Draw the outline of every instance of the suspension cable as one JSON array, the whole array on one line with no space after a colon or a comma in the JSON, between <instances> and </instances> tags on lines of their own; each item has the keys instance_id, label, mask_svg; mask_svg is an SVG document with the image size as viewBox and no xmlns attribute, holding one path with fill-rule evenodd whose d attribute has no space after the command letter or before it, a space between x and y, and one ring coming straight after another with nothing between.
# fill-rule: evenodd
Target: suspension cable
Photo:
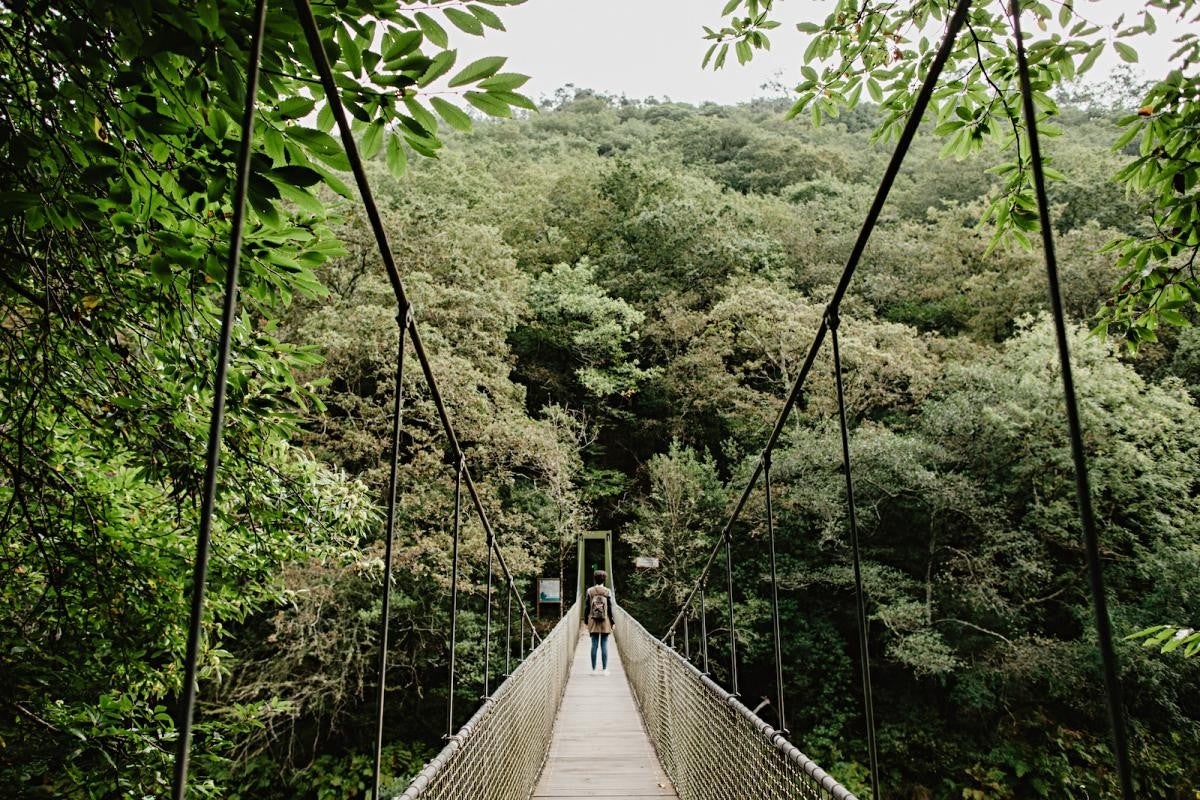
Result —
<instances>
[{"instance_id":1,"label":"suspension cable","mask_svg":"<svg viewBox=\"0 0 1200 800\"><path fill-rule=\"evenodd\" d=\"M400 308L411 308L394 257L378 207L374 199L329 60L321 41L319 29L309 0L294 0L294 5L338 131L387 275ZM413 351L420 366L450 450L458 462L462 481L466 487L489 542L489 563L492 557L493 550L506 580L512 582L514 577L496 543L497 539L461 448L417 326L410 316L407 327ZM531 628L531 647L536 640L540 640L531 615L523 599L519 599L520 615Z\"/></svg>"},{"instance_id":2,"label":"suspension cable","mask_svg":"<svg viewBox=\"0 0 1200 800\"><path fill-rule=\"evenodd\" d=\"M725 542L728 600L730 647L730 664L732 695L739 696L738 679L736 629L735 625L731 544L731 533L727 531ZM672 637L674 634L674 628L672 628Z\"/></svg>"},{"instance_id":3,"label":"suspension cable","mask_svg":"<svg viewBox=\"0 0 1200 800\"><path fill-rule=\"evenodd\" d=\"M770 452L763 454L766 512L770 553L773 631L777 698L776 703L780 729L784 734L788 732L786 721L782 662L782 644L778 592L776 545L773 515L771 471L771 461Z\"/></svg>"},{"instance_id":4,"label":"suspension cable","mask_svg":"<svg viewBox=\"0 0 1200 800\"><path fill-rule=\"evenodd\" d=\"M946 32L919 91L875 197L831 299L830 306L838 307L858 266L863 252L905 157L920 125L932 94L964 22L972 0L957 0L954 12L947 23ZM799 398L816 357L827 333L827 327L823 318L801 369L791 388L764 448L764 452L772 451L780 439L787 421ZM714 563L723 540L739 517L750 496L763 468L763 462L759 459L709 555L691 591L685 599L679 612L668 626L667 632L679 625L684 609L690 604L698 588L705 580Z\"/></svg>"},{"instance_id":5,"label":"suspension cable","mask_svg":"<svg viewBox=\"0 0 1200 800\"><path fill-rule=\"evenodd\" d=\"M492 537L489 535L487 541L488 556L487 563L487 581L485 594L486 602L485 651L483 693L481 699L487 699L490 695L490 660L492 645L492 605L493 553L495 549Z\"/></svg>"},{"instance_id":6,"label":"suspension cable","mask_svg":"<svg viewBox=\"0 0 1200 800\"><path fill-rule=\"evenodd\" d=\"M213 400L207 444L205 474L195 561L193 567L191 606L178 725L178 735L172 789L173 800L183 800L186 792L197 687L199 651L215 503L226 400L228 368L234 319L236 315L239 274L252 150L252 143L267 6L266 0L256 0L247 68L245 100L236 170L229 253L226 271Z\"/></svg>"},{"instance_id":7,"label":"suspension cable","mask_svg":"<svg viewBox=\"0 0 1200 800\"><path fill-rule=\"evenodd\" d=\"M326 53L321 43L319 31L309 0L294 0L294 4L335 122L380 253L381 259L397 300L401 307L409 305L378 206L374 199L348 118ZM449 445L450 452L463 459L463 475L465 484L485 531L494 538L489 518L474 482L448 412L417 325L414 319L409 326L410 341ZM501 553L497 556L507 579L513 577ZM519 604L527 623L534 623L523 600Z\"/></svg>"},{"instance_id":8,"label":"suspension cable","mask_svg":"<svg viewBox=\"0 0 1200 800\"><path fill-rule=\"evenodd\" d=\"M705 596L705 588L702 583L699 587L699 605L701 634L701 648L703 672L704 675L709 675L708 640L706 621Z\"/></svg>"},{"instance_id":9,"label":"suspension cable","mask_svg":"<svg viewBox=\"0 0 1200 800\"><path fill-rule=\"evenodd\" d=\"M683 622L684 646L684 654L686 659L690 662L691 656L690 640L689 629L689 622L688 615L685 615Z\"/></svg>"},{"instance_id":10,"label":"suspension cable","mask_svg":"<svg viewBox=\"0 0 1200 800\"><path fill-rule=\"evenodd\" d=\"M513 589L512 584L506 584L506 629L505 666L504 677L507 678L511 673L511 658L512 650L511 646L512 622L512 597Z\"/></svg>"},{"instance_id":11,"label":"suspension cable","mask_svg":"<svg viewBox=\"0 0 1200 800\"><path fill-rule=\"evenodd\" d=\"M380 643L378 675L377 714L376 742L373 757L372 800L378 800L381 770L384 726L387 665L389 644L390 601L398 484L398 467L403 418L403 381L405 358L405 335L409 322L409 308L405 306L397 317L398 329L397 358L393 410L393 431L390 458L390 469L385 532L385 564L382 594L382 606L380 626Z\"/></svg>"},{"instance_id":12,"label":"suspension cable","mask_svg":"<svg viewBox=\"0 0 1200 800\"><path fill-rule=\"evenodd\" d=\"M461 456L456 462L456 470L454 498L451 598L450 639L449 654L449 680L447 710L447 739L454 734L454 698L456 686L456 662L459 564L459 550L461 534L461 495L463 468Z\"/></svg>"},{"instance_id":13,"label":"suspension cable","mask_svg":"<svg viewBox=\"0 0 1200 800\"><path fill-rule=\"evenodd\" d=\"M858 533L849 447L848 427L846 414L838 332L839 320L838 310L831 306L826 312L826 323L830 330L837 399L843 463L846 484L849 532L851 545L856 599L856 618L858 633L868 750L873 797L878 800L880 795L877 745L876 738L869 659L868 632Z\"/></svg>"},{"instance_id":14,"label":"suspension cable","mask_svg":"<svg viewBox=\"0 0 1200 800\"><path fill-rule=\"evenodd\" d=\"M1133 800L1134 794L1118 662L1114 646L1104 584L1097 529L1092 503L1087 464L1070 358L1049 207L1028 63L1020 26L1020 1L1013 0L1010 11L1016 43L1018 71L1037 202L1050 299L1060 364L1075 477L1077 499L1085 541L1093 608L1107 696L1107 704L1122 796L1126 800Z\"/></svg>"}]
</instances>

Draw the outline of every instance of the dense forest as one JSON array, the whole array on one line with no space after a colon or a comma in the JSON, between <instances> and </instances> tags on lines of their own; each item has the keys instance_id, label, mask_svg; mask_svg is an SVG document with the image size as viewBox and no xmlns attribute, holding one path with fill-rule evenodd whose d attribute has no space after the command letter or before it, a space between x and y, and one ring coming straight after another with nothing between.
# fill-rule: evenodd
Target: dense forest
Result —
<instances>
[{"instance_id":1,"label":"dense forest","mask_svg":"<svg viewBox=\"0 0 1200 800\"><path fill-rule=\"evenodd\" d=\"M454 124L436 140L409 134L366 148L368 172L443 394L508 562L532 595L535 576L573 573L574 535L587 529L615 530L617 595L638 620L659 634L678 610L763 445L806 352L892 149L875 135L889 109L864 101L817 126L786 116L791 98L729 107L610 97L570 86L519 118ZM128 57L119 40L76 72L55 72L43 96L12 94L3 112L4 173L0 404L0 787L6 797L123 798L164 796L169 778L184 644L230 203L225 180L232 112L182 126L172 114L217 86L180 79L178 96L149 97L133 71L103 72ZM1012 238L995 239L989 209L1005 187L1004 154L990 148L948 155L929 122L913 146L842 309L841 333L879 732L882 796L898 800L1108 797L1115 784L1042 254ZM396 303L340 152L327 134L295 132L314 105L268 106L250 202L263 223L248 234L209 587L191 791L194 797L355 800L369 787L396 341ZM1200 619L1200 334L1190 302L1164 308L1176 323L1120 340L1092 332L1127 272L1108 243L1155 232L1145 198L1113 180L1138 154L1138 141L1112 145L1142 89L1125 80L1058 96L1051 202L1113 623L1118 635ZM823 352L773 460L790 738L855 793L869 795L845 500L832 365ZM396 791L438 749L445 726L454 469L431 396L417 369L406 372L384 761L387 787ZM1176 800L1200 796L1200 659L1122 639L1119 648L1138 796ZM735 533L733 580L742 694L754 700L775 692L762 491ZM479 520L467 514L462 558L469 582L460 598L457 723L471 715L483 684L486 546ZM714 596L709 631L714 676L728 677L726 607ZM136 143L87 132L92 120L152 132ZM5 65L43 63L22 59L15 26L2 33ZM135 57L161 71L181 53L147 46ZM519 109L518 78L502 78L486 89ZM96 109L97 85L124 99L110 119ZM634 571L636 555L658 556L658 570ZM497 629L491 680L504 672ZM283 40L296 30L272 19Z\"/></svg>"}]
</instances>

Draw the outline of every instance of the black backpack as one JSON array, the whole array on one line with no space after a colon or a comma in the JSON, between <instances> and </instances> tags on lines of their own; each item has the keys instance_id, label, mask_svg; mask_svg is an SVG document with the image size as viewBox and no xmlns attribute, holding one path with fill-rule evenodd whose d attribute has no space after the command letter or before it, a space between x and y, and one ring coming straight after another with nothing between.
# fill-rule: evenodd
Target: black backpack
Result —
<instances>
[{"instance_id":1,"label":"black backpack","mask_svg":"<svg viewBox=\"0 0 1200 800\"><path fill-rule=\"evenodd\" d=\"M597 587L597 590L592 592L589 603L589 616L592 621L599 622L603 622L608 616L608 610L607 603L608 595L607 590L602 587Z\"/></svg>"}]
</instances>

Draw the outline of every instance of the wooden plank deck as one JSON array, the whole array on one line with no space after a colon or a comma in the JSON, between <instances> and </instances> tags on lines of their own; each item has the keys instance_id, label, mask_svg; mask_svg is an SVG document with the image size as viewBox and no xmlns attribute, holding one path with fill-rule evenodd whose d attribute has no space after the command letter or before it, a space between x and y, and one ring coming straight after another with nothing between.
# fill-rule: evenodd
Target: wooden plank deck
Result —
<instances>
[{"instance_id":1,"label":"wooden plank deck","mask_svg":"<svg viewBox=\"0 0 1200 800\"><path fill-rule=\"evenodd\" d=\"M532 800L580 800L587 798L638 800L677 798L677 794L663 770L649 739L625 675L614 636L609 639L609 675L593 674L590 667L590 640L585 629L581 630L565 694L557 716L549 754ZM595 754L597 749L603 754L599 759Z\"/></svg>"}]
</instances>

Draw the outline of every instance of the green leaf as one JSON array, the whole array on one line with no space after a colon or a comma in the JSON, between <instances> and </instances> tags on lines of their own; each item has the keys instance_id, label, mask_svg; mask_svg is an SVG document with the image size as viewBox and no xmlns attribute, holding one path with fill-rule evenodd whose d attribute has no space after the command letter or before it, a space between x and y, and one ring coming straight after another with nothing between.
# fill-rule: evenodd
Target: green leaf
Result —
<instances>
[{"instance_id":1,"label":"green leaf","mask_svg":"<svg viewBox=\"0 0 1200 800\"><path fill-rule=\"evenodd\" d=\"M511 111L508 105L490 94L472 91L466 91L465 96L466 101L489 116L498 117L511 117Z\"/></svg>"},{"instance_id":2,"label":"green leaf","mask_svg":"<svg viewBox=\"0 0 1200 800\"><path fill-rule=\"evenodd\" d=\"M369 125L363 136L361 144L361 155L363 159L369 159L375 156L381 149L383 142L383 136L385 129L383 120L376 120Z\"/></svg>"},{"instance_id":3,"label":"green leaf","mask_svg":"<svg viewBox=\"0 0 1200 800\"><path fill-rule=\"evenodd\" d=\"M325 132L330 132L333 128L336 122L332 108L329 103L325 103L318 113L316 121L317 128Z\"/></svg>"},{"instance_id":4,"label":"green leaf","mask_svg":"<svg viewBox=\"0 0 1200 800\"><path fill-rule=\"evenodd\" d=\"M478 83L478 88L486 90L512 91L522 86L529 80L528 76L516 73L499 73Z\"/></svg>"},{"instance_id":5,"label":"green leaf","mask_svg":"<svg viewBox=\"0 0 1200 800\"><path fill-rule=\"evenodd\" d=\"M425 34L420 30L411 30L398 33L394 32L389 34L390 41L384 49L382 57L385 62L390 62L407 55L418 48Z\"/></svg>"},{"instance_id":6,"label":"green leaf","mask_svg":"<svg viewBox=\"0 0 1200 800\"><path fill-rule=\"evenodd\" d=\"M261 135L264 149L270 158L276 162L285 161L286 151L283 135L274 125L256 125L255 133Z\"/></svg>"},{"instance_id":7,"label":"green leaf","mask_svg":"<svg viewBox=\"0 0 1200 800\"><path fill-rule=\"evenodd\" d=\"M449 81L448 86L452 88L476 82L492 76L503 66L507 59L499 56L491 56L478 59L470 64L458 73Z\"/></svg>"},{"instance_id":8,"label":"green leaf","mask_svg":"<svg viewBox=\"0 0 1200 800\"><path fill-rule=\"evenodd\" d=\"M1163 308L1159 308L1157 312L1159 318L1165 322L1178 327L1187 327L1191 324L1187 317L1177 311Z\"/></svg>"},{"instance_id":9,"label":"green leaf","mask_svg":"<svg viewBox=\"0 0 1200 800\"><path fill-rule=\"evenodd\" d=\"M735 46L735 50L738 61L738 63L743 65L752 60L753 56L751 48L748 42L744 39L736 42Z\"/></svg>"},{"instance_id":10,"label":"green leaf","mask_svg":"<svg viewBox=\"0 0 1200 800\"><path fill-rule=\"evenodd\" d=\"M425 132L426 135L435 136L437 129L437 121L433 114L426 109L414 98L409 97L404 100L405 106L413 118Z\"/></svg>"},{"instance_id":11,"label":"green leaf","mask_svg":"<svg viewBox=\"0 0 1200 800\"><path fill-rule=\"evenodd\" d=\"M445 48L448 44L448 36L444 28L435 20L431 16L424 12L418 12L413 16L424 35L431 43L440 48Z\"/></svg>"},{"instance_id":12,"label":"green leaf","mask_svg":"<svg viewBox=\"0 0 1200 800\"><path fill-rule=\"evenodd\" d=\"M175 119L156 112L148 112L138 116L137 121L139 125L149 132L161 135L177 135L185 133L190 130L189 126Z\"/></svg>"},{"instance_id":13,"label":"green leaf","mask_svg":"<svg viewBox=\"0 0 1200 800\"><path fill-rule=\"evenodd\" d=\"M271 170L267 175L276 183L283 182L293 186L306 187L319 183L322 179L320 173L309 167L293 165L288 165Z\"/></svg>"},{"instance_id":14,"label":"green leaf","mask_svg":"<svg viewBox=\"0 0 1200 800\"><path fill-rule=\"evenodd\" d=\"M357 77L362 77L362 61L361 52L357 43L348 29L340 26L336 31L336 35L342 59L353 74Z\"/></svg>"},{"instance_id":15,"label":"green leaf","mask_svg":"<svg viewBox=\"0 0 1200 800\"><path fill-rule=\"evenodd\" d=\"M537 110L536 104L529 98L519 93L504 91L489 91L488 94L500 100L510 106L522 108L533 111Z\"/></svg>"},{"instance_id":16,"label":"green leaf","mask_svg":"<svg viewBox=\"0 0 1200 800\"><path fill-rule=\"evenodd\" d=\"M307 190L287 183L276 182L276 185L284 199L292 203L301 210L318 217L322 216L324 212L324 207L320 200Z\"/></svg>"},{"instance_id":17,"label":"green leaf","mask_svg":"<svg viewBox=\"0 0 1200 800\"><path fill-rule=\"evenodd\" d=\"M728 0L728 1L721 11L721 17L728 16L742 4L742 0Z\"/></svg>"},{"instance_id":18,"label":"green leaf","mask_svg":"<svg viewBox=\"0 0 1200 800\"><path fill-rule=\"evenodd\" d=\"M1077 74L1081 74L1090 70L1104 49L1105 41L1098 41L1090 47L1086 55L1076 70Z\"/></svg>"},{"instance_id":19,"label":"green leaf","mask_svg":"<svg viewBox=\"0 0 1200 800\"><path fill-rule=\"evenodd\" d=\"M219 15L215 0L202 0L196 4L196 13L202 25L210 32L216 32L220 27L220 22Z\"/></svg>"},{"instance_id":20,"label":"green leaf","mask_svg":"<svg viewBox=\"0 0 1200 800\"><path fill-rule=\"evenodd\" d=\"M1168 625L1158 624L1139 630L1122 638L1127 641L1144 637L1151 634L1156 634L1166 629L1172 628Z\"/></svg>"},{"instance_id":21,"label":"green leaf","mask_svg":"<svg viewBox=\"0 0 1200 800\"><path fill-rule=\"evenodd\" d=\"M1136 63L1138 60L1138 52L1132 47L1122 42L1113 41L1113 45L1119 56L1122 60L1128 63Z\"/></svg>"},{"instance_id":22,"label":"green leaf","mask_svg":"<svg viewBox=\"0 0 1200 800\"><path fill-rule=\"evenodd\" d=\"M137 218L132 213L124 212L118 212L111 215L111 221L114 226L121 229L135 226L138 222ZM2 204L0 206L0 217L5 215Z\"/></svg>"},{"instance_id":23,"label":"green leaf","mask_svg":"<svg viewBox=\"0 0 1200 800\"><path fill-rule=\"evenodd\" d=\"M315 101L309 98L301 97L291 97L280 103L277 110L277 115L279 119L284 120L298 119L307 115L315 108Z\"/></svg>"},{"instance_id":24,"label":"green leaf","mask_svg":"<svg viewBox=\"0 0 1200 800\"><path fill-rule=\"evenodd\" d=\"M429 102L442 119L453 128L462 131L469 131L472 126L472 120L466 113L453 104L439 97L432 97Z\"/></svg>"},{"instance_id":25,"label":"green leaf","mask_svg":"<svg viewBox=\"0 0 1200 800\"><path fill-rule=\"evenodd\" d=\"M19 191L0 191L0 217L14 216L25 210L41 204L41 198L37 195L32 193Z\"/></svg>"},{"instance_id":26,"label":"green leaf","mask_svg":"<svg viewBox=\"0 0 1200 800\"><path fill-rule=\"evenodd\" d=\"M336 169L349 170L349 162L338 141L328 134L322 131L296 126L289 126L284 131L284 135L301 145L304 149L323 162Z\"/></svg>"},{"instance_id":27,"label":"green leaf","mask_svg":"<svg viewBox=\"0 0 1200 800\"><path fill-rule=\"evenodd\" d=\"M327 169L315 164L313 168L321 174L324 184L340 196L347 199L353 199L353 194L347 185L338 177Z\"/></svg>"},{"instance_id":28,"label":"green leaf","mask_svg":"<svg viewBox=\"0 0 1200 800\"><path fill-rule=\"evenodd\" d=\"M442 11L448 20L458 28L466 33L473 35L480 36L484 36L484 27L480 20L475 16L466 12L453 8L447 8Z\"/></svg>"},{"instance_id":29,"label":"green leaf","mask_svg":"<svg viewBox=\"0 0 1200 800\"><path fill-rule=\"evenodd\" d=\"M386 153L386 160L388 168L393 177L397 179L402 178L406 170L407 162L406 154L403 147L400 137L393 135L388 138Z\"/></svg>"},{"instance_id":30,"label":"green leaf","mask_svg":"<svg viewBox=\"0 0 1200 800\"><path fill-rule=\"evenodd\" d=\"M466 6L468 10L484 25L495 30L502 31L506 30L502 20L492 11L479 5L473 4Z\"/></svg>"},{"instance_id":31,"label":"green leaf","mask_svg":"<svg viewBox=\"0 0 1200 800\"><path fill-rule=\"evenodd\" d=\"M445 50L434 57L431 64L424 74L418 79L417 84L422 87L426 87L449 71L453 66L456 60L457 54L457 50Z\"/></svg>"}]
</instances>

